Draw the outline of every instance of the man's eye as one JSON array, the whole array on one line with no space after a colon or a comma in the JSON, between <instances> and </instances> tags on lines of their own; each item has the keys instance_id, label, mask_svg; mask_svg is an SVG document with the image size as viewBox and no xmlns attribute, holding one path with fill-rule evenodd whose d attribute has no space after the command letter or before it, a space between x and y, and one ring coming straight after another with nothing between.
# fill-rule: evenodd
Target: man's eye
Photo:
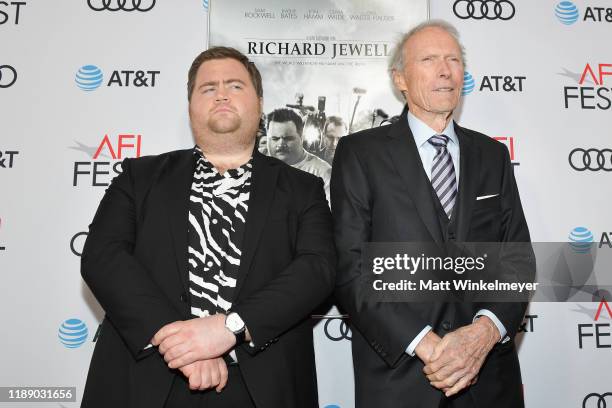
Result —
<instances>
[{"instance_id":1,"label":"man's eye","mask_svg":"<svg viewBox=\"0 0 612 408\"><path fill-rule=\"evenodd\" d=\"M215 90L213 89L215 88L209 87L207 88L203 88L202 92L205 93L209 93Z\"/></svg>"}]
</instances>

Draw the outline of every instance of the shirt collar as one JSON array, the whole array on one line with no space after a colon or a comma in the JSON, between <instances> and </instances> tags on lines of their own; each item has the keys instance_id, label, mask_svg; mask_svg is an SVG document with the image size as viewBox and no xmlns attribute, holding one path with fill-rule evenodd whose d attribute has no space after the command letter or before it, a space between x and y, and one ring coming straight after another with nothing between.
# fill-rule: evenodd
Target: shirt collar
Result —
<instances>
[{"instance_id":1,"label":"shirt collar","mask_svg":"<svg viewBox=\"0 0 612 408\"><path fill-rule=\"evenodd\" d=\"M207 160L202 150L196 145L194 148L193 153L197 158L198 162L201 166L196 166L196 171L202 171L208 173L219 174L217 170L212 163ZM237 168L233 169L229 169L221 176L228 178L228 177L235 178L240 178L244 174L251 171L252 165L253 157L251 157L248 162Z\"/></svg>"},{"instance_id":2,"label":"shirt collar","mask_svg":"<svg viewBox=\"0 0 612 408\"><path fill-rule=\"evenodd\" d=\"M449 137L449 140L456 144L458 144L457 136L455 132L453 119L449 122L443 132L439 133L432 129L421 120L419 119L408 110L407 118L409 126L414 138L414 139L418 149L427 142L429 138L437 134L443 134Z\"/></svg>"}]
</instances>

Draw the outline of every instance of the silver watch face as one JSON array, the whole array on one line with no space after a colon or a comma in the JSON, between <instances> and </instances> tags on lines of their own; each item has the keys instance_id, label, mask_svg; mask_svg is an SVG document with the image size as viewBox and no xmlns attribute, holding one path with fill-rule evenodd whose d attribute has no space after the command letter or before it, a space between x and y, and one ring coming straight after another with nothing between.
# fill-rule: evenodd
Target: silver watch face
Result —
<instances>
[{"instance_id":1,"label":"silver watch face","mask_svg":"<svg viewBox=\"0 0 612 408\"><path fill-rule=\"evenodd\" d=\"M233 333L239 332L243 329L245 325L243 321L237 313L231 313L227 316L226 321L226 326L230 331L235 332Z\"/></svg>"}]
</instances>

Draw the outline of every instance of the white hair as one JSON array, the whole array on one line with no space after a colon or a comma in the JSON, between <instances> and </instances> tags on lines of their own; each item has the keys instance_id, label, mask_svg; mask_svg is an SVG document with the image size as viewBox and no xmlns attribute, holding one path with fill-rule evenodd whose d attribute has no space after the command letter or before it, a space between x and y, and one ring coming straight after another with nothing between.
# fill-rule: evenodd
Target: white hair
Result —
<instances>
[{"instance_id":1,"label":"white hair","mask_svg":"<svg viewBox=\"0 0 612 408\"><path fill-rule=\"evenodd\" d=\"M403 35L396 45L392 57L390 65L390 70L391 72L403 69L404 63L406 58L404 46L410 38L419 32L425 29L434 27L439 28L445 31L455 39L460 49L462 62L465 68L465 49L459 39L459 32L453 25L443 20L434 19L423 22L413 28Z\"/></svg>"}]
</instances>

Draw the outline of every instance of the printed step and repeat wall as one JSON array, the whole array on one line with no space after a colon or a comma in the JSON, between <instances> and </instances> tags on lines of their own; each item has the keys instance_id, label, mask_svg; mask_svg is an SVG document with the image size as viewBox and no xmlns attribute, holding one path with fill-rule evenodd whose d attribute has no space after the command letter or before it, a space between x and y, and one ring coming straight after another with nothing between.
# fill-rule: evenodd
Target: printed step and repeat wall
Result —
<instances>
[{"instance_id":1,"label":"printed step and repeat wall","mask_svg":"<svg viewBox=\"0 0 612 408\"><path fill-rule=\"evenodd\" d=\"M0 284L1 351L0 407L78 407L103 312L79 275L80 255L90 222L107 185L121 171L120 160L193 146L187 115L187 72L193 58L208 45L233 45L248 55L262 70L265 94L264 113L287 106L305 119L304 144L309 151L327 161L335 143L328 122L343 133L386 124L399 114L403 103L392 90L387 70L388 58L400 33L426 18L442 18L457 26L468 55L462 101L456 116L461 125L481 131L508 145L533 241L591 243L600 248L612 248L612 220L610 216L612 148L609 126L612 104L612 4L602 0L493 0L369 1L314 0L307 2L272 0L243 1L199 0L172 2L165 0L9 0L0 2ZM612 384L609 373L612 362L612 313L602 302L531 303L517 337L527 407L601 408L612 403ZM333 307L313 315L320 405L327 408L354 407L350 333L344 317ZM48 392L43 395L17 387L44 387Z\"/></svg>"}]
</instances>

